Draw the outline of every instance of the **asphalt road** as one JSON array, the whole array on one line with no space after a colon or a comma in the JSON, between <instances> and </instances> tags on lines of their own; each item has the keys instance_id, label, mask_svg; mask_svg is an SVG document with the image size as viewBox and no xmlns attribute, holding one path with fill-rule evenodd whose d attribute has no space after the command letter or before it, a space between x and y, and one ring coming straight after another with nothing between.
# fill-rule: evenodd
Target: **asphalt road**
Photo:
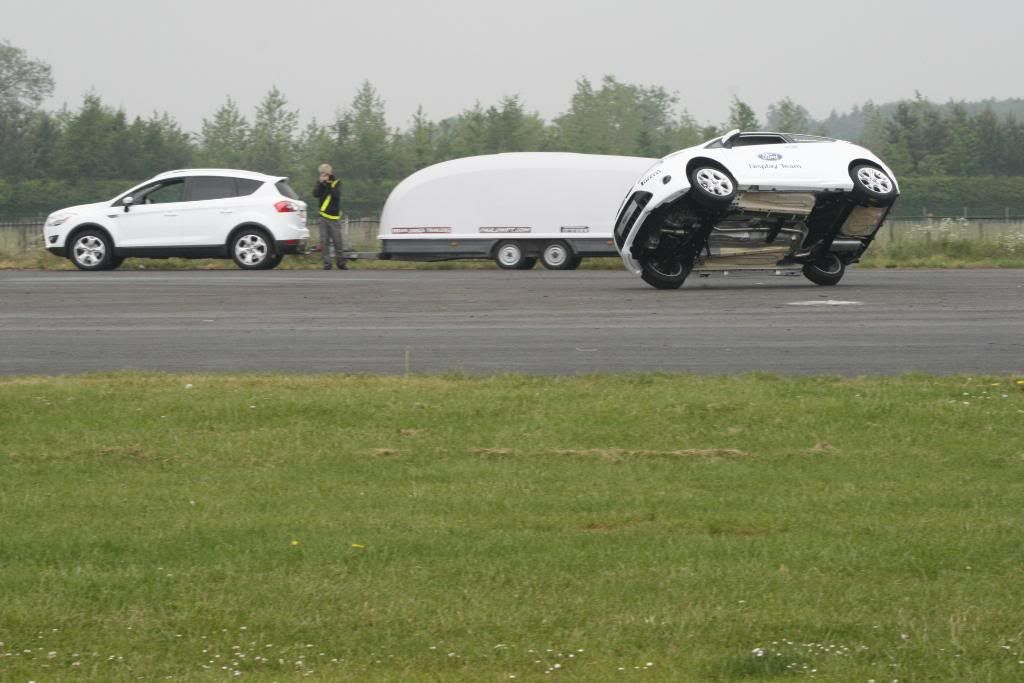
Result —
<instances>
[{"instance_id":1,"label":"asphalt road","mask_svg":"<svg viewBox=\"0 0 1024 683\"><path fill-rule=\"evenodd\" d=\"M132 368L173 371L252 371L434 373L442 372L566 374L605 371L670 371L726 373L760 370L789 374L896 374L914 370L942 374L972 372L1024 374L1024 271L850 271L839 287L821 288L798 276L749 275L692 279L679 291L656 291L624 271L510 272L495 270L468 271L230 271L0 272L0 374L59 374Z\"/></svg>"}]
</instances>

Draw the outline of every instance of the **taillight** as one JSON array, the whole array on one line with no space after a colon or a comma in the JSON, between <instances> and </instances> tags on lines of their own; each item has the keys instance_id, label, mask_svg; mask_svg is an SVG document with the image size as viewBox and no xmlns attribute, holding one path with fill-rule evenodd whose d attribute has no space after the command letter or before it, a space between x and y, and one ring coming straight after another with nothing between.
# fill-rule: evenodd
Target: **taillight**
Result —
<instances>
[{"instance_id":1,"label":"taillight","mask_svg":"<svg viewBox=\"0 0 1024 683\"><path fill-rule=\"evenodd\" d=\"M284 213L291 212L295 212L299 211L299 206L295 203L291 201L283 200L275 203L274 207L277 212Z\"/></svg>"}]
</instances>

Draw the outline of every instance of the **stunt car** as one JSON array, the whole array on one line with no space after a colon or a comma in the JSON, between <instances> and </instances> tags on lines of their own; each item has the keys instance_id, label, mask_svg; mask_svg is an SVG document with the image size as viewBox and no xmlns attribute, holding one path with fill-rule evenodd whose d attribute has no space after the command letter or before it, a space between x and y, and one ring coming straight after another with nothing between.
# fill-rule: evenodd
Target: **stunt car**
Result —
<instances>
[{"instance_id":1,"label":"stunt car","mask_svg":"<svg viewBox=\"0 0 1024 683\"><path fill-rule=\"evenodd\" d=\"M733 131L703 144L676 152L657 162L635 183L620 206L614 229L614 242L626 268L657 289L678 289L692 272L758 270L801 273L817 285L836 285L842 278L848 265L858 262L886 218L900 191L893 173L879 158L864 148L848 142L813 135Z\"/></svg>"}]
</instances>

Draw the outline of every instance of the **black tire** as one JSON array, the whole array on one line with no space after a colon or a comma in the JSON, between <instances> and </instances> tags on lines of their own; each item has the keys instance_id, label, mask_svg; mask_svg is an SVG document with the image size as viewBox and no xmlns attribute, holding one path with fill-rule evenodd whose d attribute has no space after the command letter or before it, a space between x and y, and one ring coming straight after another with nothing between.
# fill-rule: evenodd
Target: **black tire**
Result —
<instances>
[{"instance_id":1,"label":"black tire","mask_svg":"<svg viewBox=\"0 0 1024 683\"><path fill-rule=\"evenodd\" d=\"M521 270L530 270L534 268L538 260L538 257L527 257L523 259L521 265L516 269Z\"/></svg>"},{"instance_id":2,"label":"black tire","mask_svg":"<svg viewBox=\"0 0 1024 683\"><path fill-rule=\"evenodd\" d=\"M574 270L578 269L581 264L584 258L576 254L573 258L571 262L566 266L565 270Z\"/></svg>"},{"instance_id":3,"label":"black tire","mask_svg":"<svg viewBox=\"0 0 1024 683\"><path fill-rule=\"evenodd\" d=\"M803 266L802 272L805 277L812 282L818 285L825 286L833 286L839 283L845 273L845 265L835 254L829 253L819 260L813 263L808 263Z\"/></svg>"},{"instance_id":4,"label":"black tire","mask_svg":"<svg viewBox=\"0 0 1024 683\"><path fill-rule=\"evenodd\" d=\"M641 260L641 278L648 284L658 289L678 289L689 275L692 265L684 263L682 257L666 252L656 252Z\"/></svg>"},{"instance_id":5,"label":"black tire","mask_svg":"<svg viewBox=\"0 0 1024 683\"><path fill-rule=\"evenodd\" d=\"M86 229L75 234L69 242L68 257L78 270L89 271L99 271L108 269L113 258L113 248L109 238L103 231L92 229Z\"/></svg>"},{"instance_id":6,"label":"black tire","mask_svg":"<svg viewBox=\"0 0 1024 683\"><path fill-rule=\"evenodd\" d=\"M870 206L887 206L893 203L897 196L896 184L888 174L877 166L870 164L860 164L850 168L850 175L854 185L853 193L858 202Z\"/></svg>"},{"instance_id":7,"label":"black tire","mask_svg":"<svg viewBox=\"0 0 1024 683\"><path fill-rule=\"evenodd\" d=\"M233 260L239 268L247 270L266 269L278 265L274 261L275 254L272 241L264 230L257 228L247 228L237 231L233 236L229 245L229 251Z\"/></svg>"},{"instance_id":8,"label":"black tire","mask_svg":"<svg viewBox=\"0 0 1024 683\"><path fill-rule=\"evenodd\" d=\"M527 257L521 244L513 241L506 241L498 244L495 251L494 259L497 266L502 269L511 270L520 270L532 268L536 261L534 257L527 267L526 263L531 259Z\"/></svg>"},{"instance_id":9,"label":"black tire","mask_svg":"<svg viewBox=\"0 0 1024 683\"><path fill-rule=\"evenodd\" d=\"M275 254L268 262L265 268L268 269L273 269L277 267L282 261L285 255L281 254Z\"/></svg>"},{"instance_id":10,"label":"black tire","mask_svg":"<svg viewBox=\"0 0 1024 683\"><path fill-rule=\"evenodd\" d=\"M737 189L736 182L728 172L720 167L709 164L698 164L691 170L689 177L691 188L690 193L696 203L706 208L719 210L729 206L737 196Z\"/></svg>"},{"instance_id":11,"label":"black tire","mask_svg":"<svg viewBox=\"0 0 1024 683\"><path fill-rule=\"evenodd\" d=\"M126 257L114 255L111 259L107 267L108 270L113 270L119 268L123 263Z\"/></svg>"},{"instance_id":12,"label":"black tire","mask_svg":"<svg viewBox=\"0 0 1024 683\"><path fill-rule=\"evenodd\" d=\"M570 270L573 262L577 258L568 244L562 241L553 241L545 244L541 253L540 260L542 264L546 269L553 270Z\"/></svg>"}]
</instances>

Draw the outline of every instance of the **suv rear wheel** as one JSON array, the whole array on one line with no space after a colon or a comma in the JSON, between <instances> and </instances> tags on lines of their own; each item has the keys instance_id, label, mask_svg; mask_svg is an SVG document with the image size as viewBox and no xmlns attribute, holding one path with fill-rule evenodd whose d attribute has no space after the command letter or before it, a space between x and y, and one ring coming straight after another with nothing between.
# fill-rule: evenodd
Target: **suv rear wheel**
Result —
<instances>
[{"instance_id":1,"label":"suv rear wheel","mask_svg":"<svg viewBox=\"0 0 1024 683\"><path fill-rule=\"evenodd\" d=\"M242 269L263 269L272 268L279 263L275 260L275 256L271 241L263 230L255 228L246 228L237 232L233 238L229 247L232 258L238 267Z\"/></svg>"}]
</instances>

